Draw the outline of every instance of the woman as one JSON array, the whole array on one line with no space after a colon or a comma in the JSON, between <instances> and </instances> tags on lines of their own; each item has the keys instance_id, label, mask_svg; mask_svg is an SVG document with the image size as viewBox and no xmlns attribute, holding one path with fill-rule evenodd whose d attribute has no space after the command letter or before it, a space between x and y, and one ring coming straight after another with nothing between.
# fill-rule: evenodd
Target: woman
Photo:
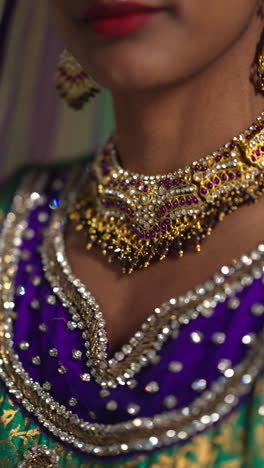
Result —
<instances>
[{"instance_id":1,"label":"woman","mask_svg":"<svg viewBox=\"0 0 264 468\"><path fill-rule=\"evenodd\" d=\"M2 366L1 426L3 466L46 466L107 467L262 467L264 462L263 442L264 390L263 372L264 356L263 335L264 299L262 226L263 198L264 134L262 58L263 2L255 0L208 1L146 0L133 4L126 0L119 2L51 0L50 4L63 37L74 57L65 51L57 74L59 92L75 107L80 106L85 98L97 92L87 73L112 92L117 131L96 156L64 167L29 171L3 190L3 207L6 213L1 236ZM15 184L18 188L10 206Z\"/></svg>"}]
</instances>

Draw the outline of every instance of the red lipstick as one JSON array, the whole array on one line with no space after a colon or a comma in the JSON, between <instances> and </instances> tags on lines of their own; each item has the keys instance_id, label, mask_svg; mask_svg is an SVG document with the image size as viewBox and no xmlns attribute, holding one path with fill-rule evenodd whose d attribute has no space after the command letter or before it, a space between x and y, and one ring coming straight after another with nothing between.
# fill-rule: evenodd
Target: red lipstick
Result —
<instances>
[{"instance_id":1,"label":"red lipstick","mask_svg":"<svg viewBox=\"0 0 264 468\"><path fill-rule=\"evenodd\" d=\"M143 27L153 16L162 11L162 8L141 4L134 2L114 1L113 2L103 3L98 3L91 6L82 17L89 25L92 30L97 33L106 36L124 36L134 32Z\"/></svg>"}]
</instances>

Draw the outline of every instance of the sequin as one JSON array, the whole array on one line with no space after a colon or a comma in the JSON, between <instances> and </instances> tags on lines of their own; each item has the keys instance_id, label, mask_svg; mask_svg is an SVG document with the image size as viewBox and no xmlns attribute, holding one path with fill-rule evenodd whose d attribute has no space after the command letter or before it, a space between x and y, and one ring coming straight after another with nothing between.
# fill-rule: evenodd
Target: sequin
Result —
<instances>
[{"instance_id":1,"label":"sequin","mask_svg":"<svg viewBox=\"0 0 264 468\"><path fill-rule=\"evenodd\" d=\"M212 342L216 344L223 344L225 342L226 338L226 334L222 332L217 332L212 335Z\"/></svg>"},{"instance_id":2,"label":"sequin","mask_svg":"<svg viewBox=\"0 0 264 468\"><path fill-rule=\"evenodd\" d=\"M42 386L44 390L49 391L51 390L51 383L47 381L45 382L44 382Z\"/></svg>"},{"instance_id":3,"label":"sequin","mask_svg":"<svg viewBox=\"0 0 264 468\"><path fill-rule=\"evenodd\" d=\"M47 332L47 326L43 323L41 323L38 328L39 328L39 330L43 332Z\"/></svg>"},{"instance_id":4,"label":"sequin","mask_svg":"<svg viewBox=\"0 0 264 468\"><path fill-rule=\"evenodd\" d=\"M263 315L264 311L264 305L262 304L255 304L251 309L251 313L254 315L259 316Z\"/></svg>"},{"instance_id":5,"label":"sequin","mask_svg":"<svg viewBox=\"0 0 264 468\"><path fill-rule=\"evenodd\" d=\"M49 207L53 210L54 210L60 207L60 201L58 197L56 197L49 203Z\"/></svg>"},{"instance_id":6,"label":"sequin","mask_svg":"<svg viewBox=\"0 0 264 468\"><path fill-rule=\"evenodd\" d=\"M38 219L40 223L46 223L48 221L49 217L47 213L46 212L42 212L38 214Z\"/></svg>"},{"instance_id":7,"label":"sequin","mask_svg":"<svg viewBox=\"0 0 264 468\"><path fill-rule=\"evenodd\" d=\"M221 359L218 363L217 368L222 372L223 372L227 369L232 365L232 362L228 359Z\"/></svg>"},{"instance_id":8,"label":"sequin","mask_svg":"<svg viewBox=\"0 0 264 468\"><path fill-rule=\"evenodd\" d=\"M35 365L39 366L41 364L41 360L40 356L34 356L32 359L32 363Z\"/></svg>"},{"instance_id":9,"label":"sequin","mask_svg":"<svg viewBox=\"0 0 264 468\"><path fill-rule=\"evenodd\" d=\"M228 302L227 307L232 310L236 310L239 307L240 303L239 299L235 297L233 298L231 298Z\"/></svg>"},{"instance_id":10,"label":"sequin","mask_svg":"<svg viewBox=\"0 0 264 468\"><path fill-rule=\"evenodd\" d=\"M127 410L128 414L133 415L134 415L138 414L140 410L140 406L134 403L132 403L127 406Z\"/></svg>"},{"instance_id":11,"label":"sequin","mask_svg":"<svg viewBox=\"0 0 264 468\"><path fill-rule=\"evenodd\" d=\"M244 374L241 379L241 382L245 384L250 384L252 381L252 376L249 374Z\"/></svg>"},{"instance_id":12,"label":"sequin","mask_svg":"<svg viewBox=\"0 0 264 468\"><path fill-rule=\"evenodd\" d=\"M74 359L81 360L82 356L82 352L79 350L73 349L72 351L72 355Z\"/></svg>"},{"instance_id":13,"label":"sequin","mask_svg":"<svg viewBox=\"0 0 264 468\"><path fill-rule=\"evenodd\" d=\"M40 285L42 281L41 277L37 276L36 276L32 278L32 282L33 286L37 287L38 286Z\"/></svg>"},{"instance_id":14,"label":"sequin","mask_svg":"<svg viewBox=\"0 0 264 468\"><path fill-rule=\"evenodd\" d=\"M110 392L108 390L104 389L105 390L101 390L99 393L99 394L101 398L105 398L109 396L110 394Z\"/></svg>"},{"instance_id":15,"label":"sequin","mask_svg":"<svg viewBox=\"0 0 264 468\"><path fill-rule=\"evenodd\" d=\"M145 391L149 393L157 393L159 390L159 384L157 382L153 381L149 383L148 383L145 388Z\"/></svg>"},{"instance_id":16,"label":"sequin","mask_svg":"<svg viewBox=\"0 0 264 468\"><path fill-rule=\"evenodd\" d=\"M86 373L80 375L81 379L85 382L89 382L91 379L91 378L90 374Z\"/></svg>"},{"instance_id":17,"label":"sequin","mask_svg":"<svg viewBox=\"0 0 264 468\"><path fill-rule=\"evenodd\" d=\"M195 331L191 333L190 338L192 342L197 344L201 342L203 338L203 333L199 331Z\"/></svg>"},{"instance_id":18,"label":"sequin","mask_svg":"<svg viewBox=\"0 0 264 468\"><path fill-rule=\"evenodd\" d=\"M62 365L60 365L60 367L58 369L58 373L63 374L65 374L67 371L66 367Z\"/></svg>"},{"instance_id":19,"label":"sequin","mask_svg":"<svg viewBox=\"0 0 264 468\"><path fill-rule=\"evenodd\" d=\"M51 305L55 305L56 303L56 297L53 295L49 295L46 299L47 303Z\"/></svg>"},{"instance_id":20,"label":"sequin","mask_svg":"<svg viewBox=\"0 0 264 468\"><path fill-rule=\"evenodd\" d=\"M29 344L28 342L23 340L23 342L22 340L19 344L19 348L24 351L28 350L30 345Z\"/></svg>"},{"instance_id":21,"label":"sequin","mask_svg":"<svg viewBox=\"0 0 264 468\"><path fill-rule=\"evenodd\" d=\"M72 407L77 405L77 403L78 403L76 398L71 398L69 401L69 405L72 406Z\"/></svg>"},{"instance_id":22,"label":"sequin","mask_svg":"<svg viewBox=\"0 0 264 468\"><path fill-rule=\"evenodd\" d=\"M246 345L250 345L254 343L255 343L256 339L256 335L252 333L250 334L244 335L242 338L242 343Z\"/></svg>"},{"instance_id":23,"label":"sequin","mask_svg":"<svg viewBox=\"0 0 264 468\"><path fill-rule=\"evenodd\" d=\"M58 355L58 350L55 348L53 348L49 350L49 355L52 357L57 357Z\"/></svg>"},{"instance_id":24,"label":"sequin","mask_svg":"<svg viewBox=\"0 0 264 468\"><path fill-rule=\"evenodd\" d=\"M16 290L16 294L19 296L24 296L26 292L25 288L22 286L18 286Z\"/></svg>"},{"instance_id":25,"label":"sequin","mask_svg":"<svg viewBox=\"0 0 264 468\"><path fill-rule=\"evenodd\" d=\"M39 300L35 299L31 301L30 305L32 309L37 310L41 307L40 306Z\"/></svg>"},{"instance_id":26,"label":"sequin","mask_svg":"<svg viewBox=\"0 0 264 468\"><path fill-rule=\"evenodd\" d=\"M173 373L177 373L181 371L183 368L183 364L181 362L177 361L171 361L168 367L168 370Z\"/></svg>"},{"instance_id":27,"label":"sequin","mask_svg":"<svg viewBox=\"0 0 264 468\"><path fill-rule=\"evenodd\" d=\"M226 369L224 372L224 376L227 378L232 378L234 375L234 369L230 368Z\"/></svg>"},{"instance_id":28,"label":"sequin","mask_svg":"<svg viewBox=\"0 0 264 468\"><path fill-rule=\"evenodd\" d=\"M175 407L177 403L177 398L173 395L169 395L166 397L165 398L163 402L164 407L168 408L166 409L171 409Z\"/></svg>"},{"instance_id":29,"label":"sequin","mask_svg":"<svg viewBox=\"0 0 264 468\"><path fill-rule=\"evenodd\" d=\"M67 328L72 331L76 329L78 326L78 324L77 323L72 321L68 321L67 324Z\"/></svg>"},{"instance_id":30,"label":"sequin","mask_svg":"<svg viewBox=\"0 0 264 468\"><path fill-rule=\"evenodd\" d=\"M203 391L207 387L207 383L205 379L199 379L195 381L194 381L191 386L194 391L198 391L199 392Z\"/></svg>"},{"instance_id":31,"label":"sequin","mask_svg":"<svg viewBox=\"0 0 264 468\"><path fill-rule=\"evenodd\" d=\"M116 401L112 400L111 399L108 403L107 401L106 408L107 410L111 411L115 411L117 409L118 405Z\"/></svg>"}]
</instances>

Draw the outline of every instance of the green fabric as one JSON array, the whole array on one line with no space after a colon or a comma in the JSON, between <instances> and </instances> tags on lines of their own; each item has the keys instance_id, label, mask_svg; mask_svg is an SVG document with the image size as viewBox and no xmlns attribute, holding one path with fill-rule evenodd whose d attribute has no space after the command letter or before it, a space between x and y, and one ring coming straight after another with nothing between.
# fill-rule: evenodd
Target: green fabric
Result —
<instances>
[{"instance_id":1,"label":"green fabric","mask_svg":"<svg viewBox=\"0 0 264 468\"><path fill-rule=\"evenodd\" d=\"M66 449L41 430L32 419L26 416L24 410L19 408L9 397L3 385L0 383L0 467L9 468L15 468L19 461L23 460L24 453L35 445L47 445L50 449L54 449L60 458L60 466L66 468L166 468L264 468L264 376L263 374L257 381L251 396L230 416L222 422L204 433L193 437L191 441L184 442L179 446L159 451L148 456L137 456L131 459L110 463L89 463L88 458L78 453ZM28 168L23 168L14 174L0 192L0 209L6 211L19 181Z\"/></svg>"},{"instance_id":2,"label":"green fabric","mask_svg":"<svg viewBox=\"0 0 264 468\"><path fill-rule=\"evenodd\" d=\"M131 459L110 463L92 463L84 456L66 449L40 430L35 423L24 414L9 398L2 385L0 387L0 466L7 468L15 468L18 462L23 459L23 454L34 445L47 445L50 449L54 449L60 458L60 466L66 468L177 468L264 468L264 419L261 415L264 411L264 375L258 379L255 386L254 393L247 401L240 405L239 409L216 427L196 436L190 441L184 442L180 446L162 450L148 456L137 456Z\"/></svg>"}]
</instances>

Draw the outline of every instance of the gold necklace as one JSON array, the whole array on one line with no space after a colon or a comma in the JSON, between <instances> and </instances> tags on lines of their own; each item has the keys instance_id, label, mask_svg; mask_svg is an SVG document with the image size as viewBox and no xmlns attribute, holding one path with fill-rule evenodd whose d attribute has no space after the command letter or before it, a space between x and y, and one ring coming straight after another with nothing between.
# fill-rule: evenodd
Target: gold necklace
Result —
<instances>
[{"instance_id":1,"label":"gold necklace","mask_svg":"<svg viewBox=\"0 0 264 468\"><path fill-rule=\"evenodd\" d=\"M117 162L115 146L113 139L109 140L99 152L92 163L89 179L86 183L74 208L70 213L70 218L76 222L76 229L85 231L88 239L87 249L97 244L110 262L114 260L121 263L123 273L131 273L135 270L148 267L153 262L164 259L169 255L176 255L181 257L187 248L194 247L196 251L200 251L202 241L223 218L243 204L256 201L264 191L264 112L250 128L212 154L187 167L165 175L147 176L126 171Z\"/></svg>"}]
</instances>

